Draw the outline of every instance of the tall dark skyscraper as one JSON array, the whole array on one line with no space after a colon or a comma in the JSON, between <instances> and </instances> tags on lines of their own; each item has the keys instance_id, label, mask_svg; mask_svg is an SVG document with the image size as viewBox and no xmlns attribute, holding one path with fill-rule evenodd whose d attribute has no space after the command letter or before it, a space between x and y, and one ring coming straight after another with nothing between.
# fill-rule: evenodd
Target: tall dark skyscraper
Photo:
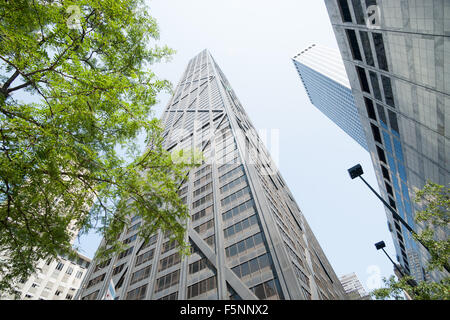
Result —
<instances>
[{"instance_id":1,"label":"tall dark skyscraper","mask_svg":"<svg viewBox=\"0 0 450 320\"><path fill-rule=\"evenodd\" d=\"M191 218L188 222L187 240L192 244L192 256L181 258L174 244L169 242L167 236L158 231L146 244L136 235L139 217L130 217L134 224L121 235L121 240L128 244L129 249L105 263L92 263L77 299L101 299L112 279L119 299L341 299L345 299L345 293L341 284L269 154L227 80L208 51L204 50L190 61L162 117L164 128L164 146L168 150L199 148L204 152L205 161L201 166L191 171L187 180L179 189L179 194L188 206Z\"/></svg>"},{"instance_id":2,"label":"tall dark skyscraper","mask_svg":"<svg viewBox=\"0 0 450 320\"><path fill-rule=\"evenodd\" d=\"M325 0L326 5L343 61L366 138L381 192L384 198L410 226L419 231L423 226L414 222L415 211L423 209L413 201L416 189L422 189L427 180L449 186L449 148L450 128L448 122L450 112L450 0L427 1L365 0ZM430 279L439 280L442 275L438 272L426 273L428 254L422 246L412 239L411 234L387 211L388 227L393 237L399 263L418 280ZM448 229L435 229L439 239L448 239Z\"/></svg>"}]
</instances>

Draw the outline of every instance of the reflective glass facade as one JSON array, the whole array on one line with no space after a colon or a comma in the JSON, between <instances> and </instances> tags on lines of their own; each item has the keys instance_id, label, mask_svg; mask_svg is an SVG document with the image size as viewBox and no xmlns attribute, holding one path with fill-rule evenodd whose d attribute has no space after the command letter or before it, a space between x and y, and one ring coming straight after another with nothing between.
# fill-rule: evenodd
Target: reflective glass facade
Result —
<instances>
[{"instance_id":1,"label":"reflective glass facade","mask_svg":"<svg viewBox=\"0 0 450 320\"><path fill-rule=\"evenodd\" d=\"M316 46L312 46L293 58L293 62L302 81L311 103L356 141L360 145L365 149L368 150L366 139L359 117L358 112L350 87L338 82L334 74L329 72L329 69L323 69L317 68L311 61L324 65L331 62L326 59L327 54L339 54L335 50ZM336 72L341 73L340 77L345 77L345 69L342 63L336 65ZM308 54L307 60L303 57Z\"/></svg>"},{"instance_id":2,"label":"reflective glass facade","mask_svg":"<svg viewBox=\"0 0 450 320\"><path fill-rule=\"evenodd\" d=\"M424 209L413 201L416 189L422 189L427 180L443 185L448 185L450 178L449 168L450 128L448 121L450 117L450 37L450 2L446 0L420 1L339 0L325 0L326 5L359 113L362 126L366 133L367 141L382 195L418 233L424 226L413 222L415 211ZM409 232L387 211L388 225L393 237L399 263L418 280L440 280L444 275L439 272L427 272L425 268L427 264L428 254L424 247L413 241ZM365 113L365 100L371 100L376 107L377 118ZM448 239L449 228L435 228L437 239ZM373 127L379 128L383 139L378 139L373 133ZM369 6L376 6L375 16ZM361 53L356 57L355 52Z\"/></svg>"}]
</instances>

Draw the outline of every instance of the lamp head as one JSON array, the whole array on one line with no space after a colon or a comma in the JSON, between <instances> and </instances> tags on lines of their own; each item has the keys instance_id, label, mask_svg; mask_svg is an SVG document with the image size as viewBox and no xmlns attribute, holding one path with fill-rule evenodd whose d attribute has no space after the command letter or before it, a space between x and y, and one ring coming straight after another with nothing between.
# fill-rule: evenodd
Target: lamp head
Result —
<instances>
[{"instance_id":1,"label":"lamp head","mask_svg":"<svg viewBox=\"0 0 450 320\"><path fill-rule=\"evenodd\" d=\"M348 170L348 171L350 175L351 179L354 179L362 175L363 173L362 165L358 164L353 167L349 169Z\"/></svg>"},{"instance_id":2,"label":"lamp head","mask_svg":"<svg viewBox=\"0 0 450 320\"><path fill-rule=\"evenodd\" d=\"M375 246L377 250L379 250L386 247L385 243L383 242L385 241L381 241L377 243L376 242Z\"/></svg>"}]
</instances>

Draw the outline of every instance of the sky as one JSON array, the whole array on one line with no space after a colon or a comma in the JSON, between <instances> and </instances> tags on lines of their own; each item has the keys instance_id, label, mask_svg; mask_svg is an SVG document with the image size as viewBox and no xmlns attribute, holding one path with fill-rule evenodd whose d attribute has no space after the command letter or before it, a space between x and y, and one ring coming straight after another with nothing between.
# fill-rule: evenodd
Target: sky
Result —
<instances>
[{"instance_id":1,"label":"sky","mask_svg":"<svg viewBox=\"0 0 450 320\"><path fill-rule=\"evenodd\" d=\"M395 261L395 252L382 204L359 179L351 180L346 170L358 163L363 166L365 179L378 191L378 187L369 154L337 126L311 104L290 58L314 43L337 49L337 44L323 1L299 0L280 0L275 2L266 0L147 0L150 14L157 20L160 30L159 44L166 44L177 51L169 63L155 65L152 70L161 78L170 80L176 86L190 59L204 49L208 49L227 78L256 129L268 132L269 142L272 132L278 132L278 148L269 147L269 152L275 156L279 170L338 276L355 272L366 290L381 286L381 278L393 274L393 266L382 252L375 249L374 243L383 240L387 246L386 250ZM96 235L90 234L79 239L78 244L86 256L93 257L101 239ZM161 94L155 109L155 117L160 117L170 98L169 94Z\"/></svg>"}]
</instances>

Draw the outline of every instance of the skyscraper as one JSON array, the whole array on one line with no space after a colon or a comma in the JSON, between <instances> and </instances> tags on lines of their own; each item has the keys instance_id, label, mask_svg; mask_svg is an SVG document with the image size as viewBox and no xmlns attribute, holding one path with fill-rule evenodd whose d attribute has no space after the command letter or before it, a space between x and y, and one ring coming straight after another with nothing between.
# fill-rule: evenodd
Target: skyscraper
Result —
<instances>
[{"instance_id":1,"label":"skyscraper","mask_svg":"<svg viewBox=\"0 0 450 320\"><path fill-rule=\"evenodd\" d=\"M355 273L344 275L339 278L341 282L348 297L352 300L370 300L370 296L366 293L361 283Z\"/></svg>"},{"instance_id":2,"label":"skyscraper","mask_svg":"<svg viewBox=\"0 0 450 320\"><path fill-rule=\"evenodd\" d=\"M311 103L315 106L331 120L365 149L368 150L365 134L359 118L358 110L355 104L351 89L340 54L338 50L325 47L313 44L294 56L292 60L302 81Z\"/></svg>"},{"instance_id":3,"label":"skyscraper","mask_svg":"<svg viewBox=\"0 0 450 320\"><path fill-rule=\"evenodd\" d=\"M450 2L446 0L426 1L330 0L325 0L326 5L360 116L380 188L384 197L408 224L417 230L422 227L413 223L414 212L421 209L413 200L415 191L422 188L428 179L442 185L449 185L449 147L450 127L447 123L450 115ZM415 242L407 230L387 211L389 229L394 239L398 261L418 280L426 279L428 275L425 270L427 253L423 247ZM448 238L448 229L439 230L437 235L442 239ZM433 280L439 280L441 274L434 272L429 275Z\"/></svg>"},{"instance_id":4,"label":"skyscraper","mask_svg":"<svg viewBox=\"0 0 450 320\"><path fill-rule=\"evenodd\" d=\"M205 161L201 166L191 171L187 180L179 189L179 194L188 206L191 218L188 224L187 240L191 243L192 256L181 258L174 244L169 242L167 235L158 232L146 244L137 236L136 231L140 221L139 217L130 217L133 224L129 230L124 230L120 239L130 248L104 263L93 263L77 298L84 299L101 299L112 277L118 299L345 299L345 292L284 181L224 75L208 51L204 50L190 61L168 105L162 115L164 144L167 150L199 148L204 152Z\"/></svg>"}]
</instances>

